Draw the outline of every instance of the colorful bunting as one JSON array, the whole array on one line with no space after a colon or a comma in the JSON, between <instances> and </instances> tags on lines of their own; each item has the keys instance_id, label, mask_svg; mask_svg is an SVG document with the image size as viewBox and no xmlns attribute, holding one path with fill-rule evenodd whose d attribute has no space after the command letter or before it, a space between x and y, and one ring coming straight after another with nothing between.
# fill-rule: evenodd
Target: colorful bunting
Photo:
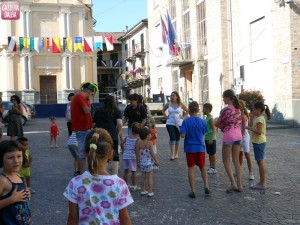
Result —
<instances>
[{"instance_id":1,"label":"colorful bunting","mask_svg":"<svg viewBox=\"0 0 300 225\"><path fill-rule=\"evenodd\" d=\"M82 37L75 37L74 40L74 52L77 52L79 49L82 53L83 51Z\"/></svg>"},{"instance_id":2,"label":"colorful bunting","mask_svg":"<svg viewBox=\"0 0 300 225\"><path fill-rule=\"evenodd\" d=\"M87 37L85 38L84 39L84 46L85 52L91 52L93 51L92 47L93 49L93 43L92 45L93 41L92 37Z\"/></svg>"},{"instance_id":3,"label":"colorful bunting","mask_svg":"<svg viewBox=\"0 0 300 225\"><path fill-rule=\"evenodd\" d=\"M103 51L103 37L101 36L95 36L94 39L94 49L95 51L99 50Z\"/></svg>"},{"instance_id":4,"label":"colorful bunting","mask_svg":"<svg viewBox=\"0 0 300 225\"><path fill-rule=\"evenodd\" d=\"M57 38L52 38L52 52L55 53L61 53L60 40L60 38L56 37Z\"/></svg>"},{"instance_id":5,"label":"colorful bunting","mask_svg":"<svg viewBox=\"0 0 300 225\"><path fill-rule=\"evenodd\" d=\"M67 49L69 52L73 52L73 38L72 37L68 37L67 40Z\"/></svg>"},{"instance_id":6,"label":"colorful bunting","mask_svg":"<svg viewBox=\"0 0 300 225\"><path fill-rule=\"evenodd\" d=\"M114 44L113 39L112 35L107 35L109 36L105 36L105 40L107 51L111 51L114 49L113 42Z\"/></svg>"},{"instance_id":7,"label":"colorful bunting","mask_svg":"<svg viewBox=\"0 0 300 225\"><path fill-rule=\"evenodd\" d=\"M16 41L16 37L8 37L8 50L6 51L11 52L15 52L17 50Z\"/></svg>"}]
</instances>

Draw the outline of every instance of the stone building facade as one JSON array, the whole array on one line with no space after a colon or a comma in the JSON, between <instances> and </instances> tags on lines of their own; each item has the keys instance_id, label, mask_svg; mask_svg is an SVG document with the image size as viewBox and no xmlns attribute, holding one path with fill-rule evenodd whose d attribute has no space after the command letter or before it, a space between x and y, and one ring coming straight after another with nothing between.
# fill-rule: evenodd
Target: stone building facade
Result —
<instances>
[{"instance_id":1,"label":"stone building facade","mask_svg":"<svg viewBox=\"0 0 300 225\"><path fill-rule=\"evenodd\" d=\"M92 0L71 1L69 0L20 0L20 20L0 20L1 33L0 36L0 58L1 72L0 77L1 81L0 86L0 90L2 94L3 100L9 99L12 94L17 94L25 101L31 103L52 104L67 102L67 95L71 92L79 90L80 84L84 81L92 81L97 83L97 52L68 51L57 53L52 53L52 38L77 37L89 37L94 35L93 26L92 9ZM20 51L19 37L40 37L48 37L50 46L49 50L43 50L37 51L24 48ZM8 53L8 37L15 37L17 50Z\"/></svg>"},{"instance_id":2,"label":"stone building facade","mask_svg":"<svg viewBox=\"0 0 300 225\"><path fill-rule=\"evenodd\" d=\"M193 99L202 104L209 102L213 104L213 114L217 116L223 106L222 93L225 89L233 89L237 94L244 90L260 90L265 98L265 103L269 105L273 117L272 121L289 124L298 127L300 123L300 115L297 109L300 105L300 79L299 75L300 69L300 1L270 0L263 1L257 0L248 1L238 0L226 0L222 1L216 0L148 0L148 20L150 57L151 91L157 92L163 88L165 94L170 94L173 90L178 92L185 103ZM166 23L165 17L168 12L177 34L177 45L181 51L180 55L175 57L169 54L169 46L161 42L162 31L160 15Z\"/></svg>"}]
</instances>

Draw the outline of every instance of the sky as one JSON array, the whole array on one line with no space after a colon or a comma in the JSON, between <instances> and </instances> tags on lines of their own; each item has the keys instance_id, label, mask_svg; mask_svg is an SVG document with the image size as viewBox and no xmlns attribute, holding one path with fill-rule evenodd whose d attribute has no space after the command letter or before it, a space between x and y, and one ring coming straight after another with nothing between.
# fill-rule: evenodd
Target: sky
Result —
<instances>
[{"instance_id":1,"label":"sky","mask_svg":"<svg viewBox=\"0 0 300 225\"><path fill-rule=\"evenodd\" d=\"M120 32L125 31L127 25L129 30L130 29L142 20L147 18L147 0L93 0L93 16L97 21L96 25L93 29L97 32Z\"/></svg>"}]
</instances>

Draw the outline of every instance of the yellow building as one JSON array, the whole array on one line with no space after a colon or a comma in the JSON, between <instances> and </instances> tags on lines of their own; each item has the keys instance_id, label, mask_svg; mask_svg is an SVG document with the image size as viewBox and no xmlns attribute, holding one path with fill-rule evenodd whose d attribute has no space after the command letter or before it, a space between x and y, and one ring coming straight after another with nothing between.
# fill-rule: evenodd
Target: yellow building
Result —
<instances>
[{"instance_id":1,"label":"yellow building","mask_svg":"<svg viewBox=\"0 0 300 225\"><path fill-rule=\"evenodd\" d=\"M97 83L97 55L96 51L86 52L83 45L74 45L75 37L81 37L84 44L84 38L92 38L94 34L93 27L94 21L92 17L92 0L20 0L20 19L16 20L0 20L1 33L0 34L0 63L1 67L0 80L0 90L2 94L3 100L9 99L11 95L18 94L22 100L30 103L53 104L67 102L67 95L71 92L79 90L80 83L84 81L91 81ZM16 41L16 51L8 48L13 46L13 41L9 47L8 39ZM55 53L55 43L57 43L61 53ZM73 45L63 45L71 42L68 38L72 38ZM35 48L29 46L30 41L35 44ZM44 44L48 42L49 46Z\"/></svg>"}]
</instances>

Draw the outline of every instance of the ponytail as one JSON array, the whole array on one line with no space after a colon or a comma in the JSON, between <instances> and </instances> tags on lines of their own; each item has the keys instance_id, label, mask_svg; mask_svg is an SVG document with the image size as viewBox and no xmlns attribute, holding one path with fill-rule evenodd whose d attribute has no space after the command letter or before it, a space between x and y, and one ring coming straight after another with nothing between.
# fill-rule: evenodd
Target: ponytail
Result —
<instances>
[{"instance_id":1,"label":"ponytail","mask_svg":"<svg viewBox=\"0 0 300 225\"><path fill-rule=\"evenodd\" d=\"M240 106L239 101L235 94L234 94L233 90L229 89L225 90L223 93L223 97L229 98L232 102L233 106L237 109L240 109Z\"/></svg>"},{"instance_id":2,"label":"ponytail","mask_svg":"<svg viewBox=\"0 0 300 225\"><path fill-rule=\"evenodd\" d=\"M253 105L255 109L259 109L263 114L264 111L266 115L268 120L271 118L271 115L268 105L263 104L265 103L259 102L257 102Z\"/></svg>"},{"instance_id":3,"label":"ponytail","mask_svg":"<svg viewBox=\"0 0 300 225\"><path fill-rule=\"evenodd\" d=\"M269 109L268 105L264 105L265 107L265 113L267 116L268 121L271 117L270 109Z\"/></svg>"},{"instance_id":4,"label":"ponytail","mask_svg":"<svg viewBox=\"0 0 300 225\"><path fill-rule=\"evenodd\" d=\"M237 109L240 109L240 106L238 98L234 95L232 97L233 106Z\"/></svg>"}]
</instances>

